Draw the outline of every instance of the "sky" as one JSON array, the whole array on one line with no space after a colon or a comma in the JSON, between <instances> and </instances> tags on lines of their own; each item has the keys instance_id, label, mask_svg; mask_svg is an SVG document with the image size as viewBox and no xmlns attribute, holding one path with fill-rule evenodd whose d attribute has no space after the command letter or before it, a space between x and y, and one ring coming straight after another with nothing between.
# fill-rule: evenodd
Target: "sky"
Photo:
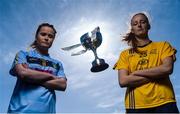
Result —
<instances>
[{"instance_id":1,"label":"sky","mask_svg":"<svg viewBox=\"0 0 180 114\"><path fill-rule=\"evenodd\" d=\"M168 41L178 50L176 55L177 59L174 66L174 72L170 77L173 84L179 109L180 109L180 78L179 74L180 60L179 61L180 56L179 52L180 48L180 40L179 38L180 34L179 30L180 22L180 0L1 0L0 3L0 59L1 57L0 64L0 112L6 112L8 107L11 96L16 82L16 78L9 75L9 71L16 53L20 50L26 49L34 40L35 32L39 24L46 22L54 25L58 33L52 47L51 47L50 52L51 56L61 61L62 61L68 81L68 85L65 92L56 91L57 98L56 107L57 112L62 113L125 113L124 100L125 88L119 88L117 71L112 70L114 64L115 64L119 57L120 52L129 47L122 41L122 35L126 33L129 29L128 24L132 15L139 12L146 12L149 16L151 27L149 34L151 41ZM71 53L83 49L83 46L68 52L61 50L60 48L80 43L80 36L87 32L93 31L92 30L99 25L103 37L103 41L101 45L97 50L98 57L102 58L109 64L109 68L106 70L101 72L95 73L90 72L90 68L92 67L91 62L95 59L91 50L82 55L72 57Z\"/></svg>"}]
</instances>

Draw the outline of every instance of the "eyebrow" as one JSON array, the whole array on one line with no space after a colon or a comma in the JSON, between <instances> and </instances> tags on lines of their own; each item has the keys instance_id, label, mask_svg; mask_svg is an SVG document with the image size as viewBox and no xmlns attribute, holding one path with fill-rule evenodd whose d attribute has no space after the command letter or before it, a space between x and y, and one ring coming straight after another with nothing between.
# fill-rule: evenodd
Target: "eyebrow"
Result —
<instances>
[{"instance_id":1,"label":"eyebrow","mask_svg":"<svg viewBox=\"0 0 180 114\"><path fill-rule=\"evenodd\" d=\"M50 33L44 32L38 32L40 33L44 33L50 35L48 34L54 35L54 33Z\"/></svg>"},{"instance_id":2,"label":"eyebrow","mask_svg":"<svg viewBox=\"0 0 180 114\"><path fill-rule=\"evenodd\" d=\"M146 19L142 19L139 21L143 21L148 22ZM135 21L131 21L131 24L135 23L136 21L137 23L136 19Z\"/></svg>"}]
</instances>

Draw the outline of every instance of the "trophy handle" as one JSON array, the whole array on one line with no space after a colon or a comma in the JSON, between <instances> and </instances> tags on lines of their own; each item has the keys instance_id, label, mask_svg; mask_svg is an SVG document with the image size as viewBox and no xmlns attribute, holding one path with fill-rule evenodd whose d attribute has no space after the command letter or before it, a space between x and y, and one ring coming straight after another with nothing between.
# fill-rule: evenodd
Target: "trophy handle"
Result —
<instances>
[{"instance_id":1,"label":"trophy handle","mask_svg":"<svg viewBox=\"0 0 180 114\"><path fill-rule=\"evenodd\" d=\"M74 45L62 48L61 49L65 51L68 51L78 47L82 45L80 44L76 44Z\"/></svg>"},{"instance_id":2,"label":"trophy handle","mask_svg":"<svg viewBox=\"0 0 180 114\"><path fill-rule=\"evenodd\" d=\"M74 53L71 54L71 56L81 55L82 54L86 52L88 50L86 49L87 50L82 50L78 52Z\"/></svg>"}]
</instances>

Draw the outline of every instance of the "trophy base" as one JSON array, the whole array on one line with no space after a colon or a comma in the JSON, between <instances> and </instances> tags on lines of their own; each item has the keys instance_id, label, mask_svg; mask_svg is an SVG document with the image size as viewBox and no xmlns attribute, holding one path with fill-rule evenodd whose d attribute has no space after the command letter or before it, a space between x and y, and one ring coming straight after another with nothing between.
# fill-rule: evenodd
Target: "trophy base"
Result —
<instances>
[{"instance_id":1,"label":"trophy base","mask_svg":"<svg viewBox=\"0 0 180 114\"><path fill-rule=\"evenodd\" d=\"M93 65L91 69L91 72L99 72L104 70L108 68L110 66L106 63L105 62L103 59L98 59L99 63L98 65L97 61L93 61L92 65Z\"/></svg>"}]
</instances>

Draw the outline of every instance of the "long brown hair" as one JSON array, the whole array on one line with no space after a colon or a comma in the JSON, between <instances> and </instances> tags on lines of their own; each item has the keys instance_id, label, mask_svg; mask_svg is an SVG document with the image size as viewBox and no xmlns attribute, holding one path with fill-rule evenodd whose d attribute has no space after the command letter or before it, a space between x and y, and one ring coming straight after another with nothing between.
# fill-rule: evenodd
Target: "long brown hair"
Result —
<instances>
[{"instance_id":1,"label":"long brown hair","mask_svg":"<svg viewBox=\"0 0 180 114\"><path fill-rule=\"evenodd\" d=\"M52 25L48 23L43 23L39 25L36 31L35 38L34 42L30 45L30 47L35 48L37 44L36 41L37 36L38 38L38 34L41 28L45 26L49 27L53 29L55 35L57 33L56 30L53 25Z\"/></svg>"},{"instance_id":2,"label":"long brown hair","mask_svg":"<svg viewBox=\"0 0 180 114\"><path fill-rule=\"evenodd\" d=\"M125 37L124 35L122 41L126 41L129 46L131 46L130 52L131 50L132 54L134 52L139 52L137 49L137 39L135 38L135 34L130 31L129 33L126 33ZM142 13L138 13L134 15L133 15L131 19L131 23L132 21L132 20L135 16L140 15L146 16L145 17L147 21L149 29L150 27L150 25L149 20L146 14Z\"/></svg>"}]
</instances>

